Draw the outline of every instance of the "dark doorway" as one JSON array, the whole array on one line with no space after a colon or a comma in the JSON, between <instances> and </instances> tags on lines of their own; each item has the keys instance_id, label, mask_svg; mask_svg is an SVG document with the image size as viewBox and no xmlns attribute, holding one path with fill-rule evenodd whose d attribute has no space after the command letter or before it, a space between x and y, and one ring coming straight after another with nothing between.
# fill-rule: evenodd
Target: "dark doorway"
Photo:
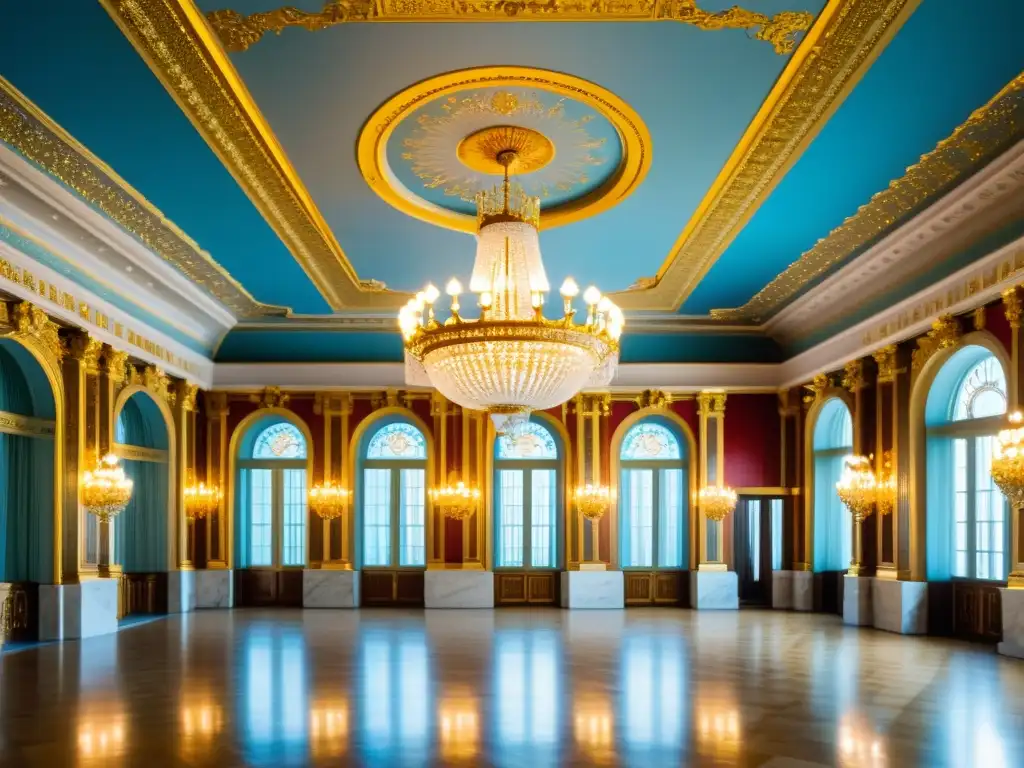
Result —
<instances>
[{"instance_id":1,"label":"dark doorway","mask_svg":"<svg viewBox=\"0 0 1024 768\"><path fill-rule=\"evenodd\" d=\"M783 503L782 498L741 496L738 502L733 523L735 567L738 576L740 604L770 606L772 595L771 579L773 569L781 568L782 520Z\"/></svg>"}]
</instances>

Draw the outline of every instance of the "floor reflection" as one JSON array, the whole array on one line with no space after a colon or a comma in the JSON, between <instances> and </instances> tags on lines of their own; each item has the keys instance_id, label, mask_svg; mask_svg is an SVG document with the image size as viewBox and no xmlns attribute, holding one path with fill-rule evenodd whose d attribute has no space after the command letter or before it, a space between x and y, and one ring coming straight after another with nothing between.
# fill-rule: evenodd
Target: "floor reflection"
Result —
<instances>
[{"instance_id":1,"label":"floor reflection","mask_svg":"<svg viewBox=\"0 0 1024 768\"><path fill-rule=\"evenodd\" d=\"M727 617L680 611L633 611L584 622L560 611L435 613L383 611L351 612L245 611L204 613L147 624L110 637L23 651L0 659L0 766L289 766L322 765L417 766L700 765L794 764L850 768L955 767L1010 768L1024 764L1024 664L996 657L982 647L844 628L834 618L749 611Z\"/></svg>"}]
</instances>

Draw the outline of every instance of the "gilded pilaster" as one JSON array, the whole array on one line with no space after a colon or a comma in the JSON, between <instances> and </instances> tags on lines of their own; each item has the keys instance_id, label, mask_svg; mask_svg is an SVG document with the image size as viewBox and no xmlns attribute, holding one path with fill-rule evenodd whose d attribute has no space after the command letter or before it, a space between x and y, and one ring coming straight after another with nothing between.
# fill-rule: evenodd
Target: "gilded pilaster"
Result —
<instances>
[{"instance_id":1,"label":"gilded pilaster","mask_svg":"<svg viewBox=\"0 0 1024 768\"><path fill-rule=\"evenodd\" d=\"M885 438L896 426L892 416L895 400L895 382L897 367L897 345L888 345L876 351L873 355L877 368L876 387L875 427L876 431L875 470L876 476L881 477L884 469L883 457L887 447ZM877 542L877 575L881 578L895 579L894 544L895 531L894 516L890 515L879 516Z\"/></svg>"},{"instance_id":2,"label":"gilded pilaster","mask_svg":"<svg viewBox=\"0 0 1024 768\"><path fill-rule=\"evenodd\" d=\"M177 511L175 526L177 534L177 557L178 567L182 569L190 569L194 567L194 530L185 513L184 489L195 476L195 440L196 406L198 387L185 381L180 381L175 384L173 415L178 438L174 443L177 452L175 467L177 476L173 479L174 507Z\"/></svg>"},{"instance_id":3,"label":"gilded pilaster","mask_svg":"<svg viewBox=\"0 0 1024 768\"><path fill-rule=\"evenodd\" d=\"M226 392L205 392L207 423L207 478L221 489L226 489L228 481L228 465L227 458L229 437L227 423L229 412L229 398ZM233 559L227 515L231 513L227 508L227 494L223 494L218 510L206 518L206 553L207 569L226 569L231 567Z\"/></svg>"},{"instance_id":4,"label":"gilded pilaster","mask_svg":"<svg viewBox=\"0 0 1024 768\"><path fill-rule=\"evenodd\" d=\"M86 564L84 538L88 525L81 504L79 481L81 474L89 468L87 393L90 379L94 381L99 374L99 359L103 343L85 333L76 331L69 335L69 352L62 364L65 404L65 423L63 451L64 455L64 474L59 490L63 495L62 556L62 583L69 584L77 583L82 570L95 570L96 562Z\"/></svg>"},{"instance_id":5,"label":"gilded pilaster","mask_svg":"<svg viewBox=\"0 0 1024 768\"><path fill-rule=\"evenodd\" d=\"M865 423L866 414L865 401L865 390L868 385L866 380L863 360L858 359L848 362L844 368L841 385L850 392L853 399L852 423L853 427L853 455L862 455L866 452ZM875 524L866 520L859 522L853 519L853 560L848 571L850 575L866 576L870 574L871 568L865 564L864 537L864 526Z\"/></svg>"},{"instance_id":6,"label":"gilded pilaster","mask_svg":"<svg viewBox=\"0 0 1024 768\"><path fill-rule=\"evenodd\" d=\"M703 391L697 394L700 441L699 488L725 485L724 470L724 425L726 393L713 391ZM731 520L727 526L724 521L709 521L698 507L699 570L728 570L728 560L726 554L726 539L731 528Z\"/></svg>"},{"instance_id":7,"label":"gilded pilaster","mask_svg":"<svg viewBox=\"0 0 1024 768\"><path fill-rule=\"evenodd\" d=\"M1022 366L1024 366L1024 356L1021 351L1021 337L1020 333L1022 314L1022 304L1019 290L1015 287L1003 292L1004 313L1011 330L1011 366L1008 410L1011 412L1019 410L1024 402ZM1008 582L1009 587L1015 589L1024 589L1024 509L1011 509L1011 523L1010 527L1011 543L1011 570Z\"/></svg>"},{"instance_id":8,"label":"gilded pilaster","mask_svg":"<svg viewBox=\"0 0 1024 768\"><path fill-rule=\"evenodd\" d=\"M98 394L96 405L97 431L96 458L101 457L112 451L115 435L115 425L114 408L117 394L122 387L128 374L127 353L108 347L104 348L103 361L103 368L99 377ZM120 577L120 564L115 563L114 540L114 532L115 520L98 521L96 528L98 538L97 557L98 572L101 577Z\"/></svg>"},{"instance_id":9,"label":"gilded pilaster","mask_svg":"<svg viewBox=\"0 0 1024 768\"><path fill-rule=\"evenodd\" d=\"M910 452L910 405L912 370L912 363L917 361L917 351L912 358L909 349L898 347L896 353L896 365L892 371L892 440L893 460L897 475L897 496L893 511L890 516L893 535L892 548L895 571L892 575L901 580L907 580L911 578L913 550L912 543L910 489L908 480L912 458ZM923 552L917 553L923 560ZM879 577L884 577L880 571Z\"/></svg>"},{"instance_id":10,"label":"gilded pilaster","mask_svg":"<svg viewBox=\"0 0 1024 768\"><path fill-rule=\"evenodd\" d=\"M322 482L342 488L349 488L344 477L346 463L343 454L349 438L348 425L351 412L351 394L316 393L313 411L323 417ZM345 549L350 538L345 530L350 515L344 514L341 518L334 520L322 520L320 560L315 560L311 550L311 566L326 569L351 569L351 560Z\"/></svg>"},{"instance_id":11,"label":"gilded pilaster","mask_svg":"<svg viewBox=\"0 0 1024 768\"><path fill-rule=\"evenodd\" d=\"M433 431L435 439L434 476L427 481L435 488L445 484L448 471L447 442L447 420L449 411L447 399L435 390L431 397L431 414L433 418ZM427 568L443 568L445 563L445 531L446 519L430 498L428 493L427 504L429 512L427 516ZM389 391L389 406L392 401L390 389Z\"/></svg>"}]
</instances>

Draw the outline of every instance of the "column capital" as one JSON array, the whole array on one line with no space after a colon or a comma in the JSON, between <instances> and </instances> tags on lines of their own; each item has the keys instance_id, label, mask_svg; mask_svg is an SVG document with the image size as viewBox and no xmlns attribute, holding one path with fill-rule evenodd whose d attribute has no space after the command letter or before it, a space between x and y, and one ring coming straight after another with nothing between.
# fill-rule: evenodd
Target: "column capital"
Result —
<instances>
[{"instance_id":1,"label":"column capital","mask_svg":"<svg viewBox=\"0 0 1024 768\"><path fill-rule=\"evenodd\" d=\"M1002 296L1005 317L1012 329L1019 329L1021 326L1022 309L1020 295L1016 285L1002 292Z\"/></svg>"},{"instance_id":2,"label":"column capital","mask_svg":"<svg viewBox=\"0 0 1024 768\"><path fill-rule=\"evenodd\" d=\"M68 336L68 358L80 362L88 375L97 376L100 372L100 358L103 348L103 343L85 331L73 331Z\"/></svg>"},{"instance_id":3,"label":"column capital","mask_svg":"<svg viewBox=\"0 0 1024 768\"><path fill-rule=\"evenodd\" d=\"M892 382L899 371L897 371L897 344L891 344L878 349L872 354L878 369L876 383L880 384Z\"/></svg>"},{"instance_id":4,"label":"column capital","mask_svg":"<svg viewBox=\"0 0 1024 768\"><path fill-rule=\"evenodd\" d=\"M860 358L847 363L844 367L841 384L846 389L855 394L868 386L864 373L864 362Z\"/></svg>"}]
</instances>

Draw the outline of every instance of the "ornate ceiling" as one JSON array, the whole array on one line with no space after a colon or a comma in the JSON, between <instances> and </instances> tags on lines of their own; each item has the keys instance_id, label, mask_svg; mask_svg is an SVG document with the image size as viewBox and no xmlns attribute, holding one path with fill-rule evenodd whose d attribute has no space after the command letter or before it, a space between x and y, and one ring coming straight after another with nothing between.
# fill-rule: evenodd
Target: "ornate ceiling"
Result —
<instances>
[{"instance_id":1,"label":"ornate ceiling","mask_svg":"<svg viewBox=\"0 0 1024 768\"><path fill-rule=\"evenodd\" d=\"M955 0L747 0L737 7L721 0L582 3L571 0L471 0L467 2L266 0L55 0L21 5L13 12L11 44L0 50L0 141L54 177L229 309L243 323L221 348L234 359L258 359L283 331L306 359L391 359L397 352L374 342L409 290L456 275L467 278L472 260L473 196L499 179L486 159L488 142L515 140L522 148L518 179L542 200L542 244L553 283L569 274L618 293L616 301L659 334L649 318L671 316L725 346L654 336L637 344L636 358L672 359L702 348L701 356L774 359L779 350L755 328L1024 137L1024 61L1017 33L1024 21L1024 7L1014 0L993 0L983 13L966 13ZM19 233L0 217L0 232Z\"/></svg>"}]
</instances>

